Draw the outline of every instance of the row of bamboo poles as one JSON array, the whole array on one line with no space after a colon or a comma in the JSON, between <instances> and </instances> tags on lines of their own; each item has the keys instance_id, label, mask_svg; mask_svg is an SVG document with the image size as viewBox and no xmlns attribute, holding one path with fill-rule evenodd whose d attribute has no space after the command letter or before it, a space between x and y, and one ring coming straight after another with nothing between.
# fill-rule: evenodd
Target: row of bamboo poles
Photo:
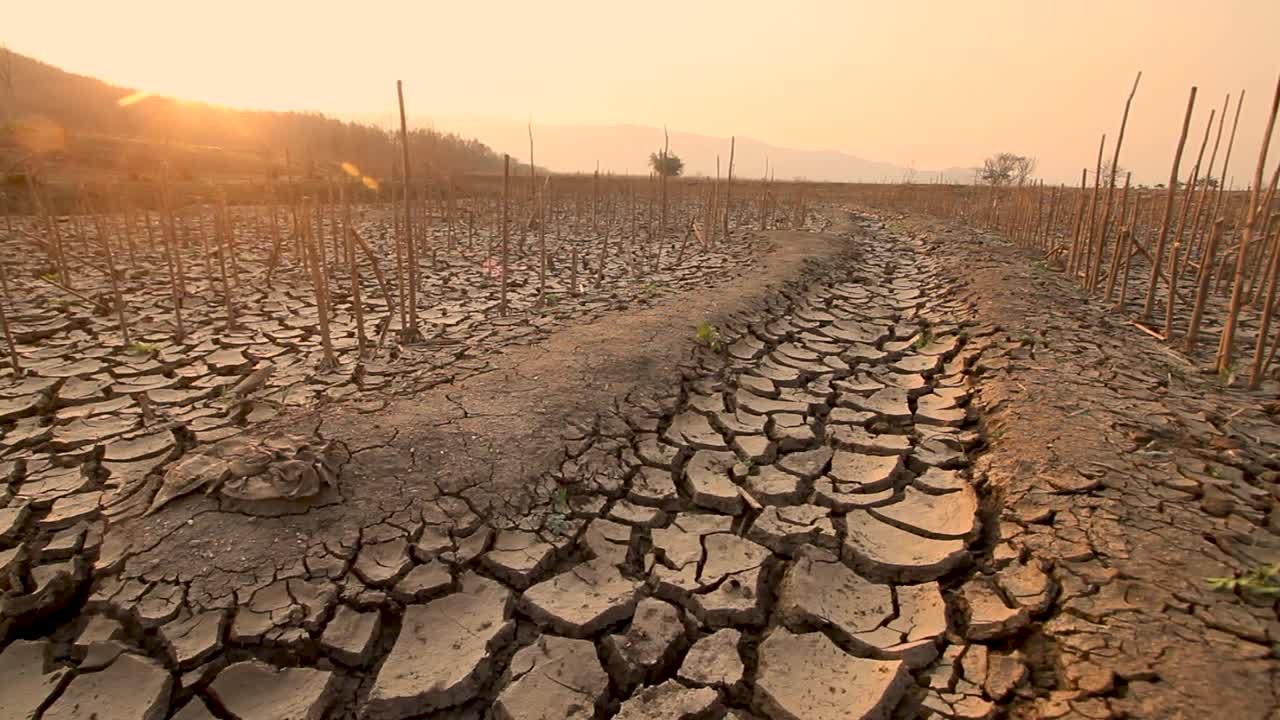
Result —
<instances>
[{"instance_id":1,"label":"row of bamboo poles","mask_svg":"<svg viewBox=\"0 0 1280 720\"><path fill-rule=\"evenodd\" d=\"M203 277L220 293L227 330L237 327L235 289L243 283L245 242L270 242L265 275L267 286L289 259L313 288L325 368L337 364L329 324L333 312L332 285L347 285L356 323L357 358L364 358L367 345L361 279L371 273L386 308L398 315L401 343L420 341L419 296L424 290L424 265L437 269L440 252L465 254L499 280L499 316L509 314L508 291L512 251L527 258L527 241L536 235L539 307L547 301L548 233L559 243L565 234L598 239L594 260L598 288L610 253L650 254L642 265L656 272L661 266L662 240L680 240L679 250L668 266L680 265L691 242L701 251L732 247L733 231L802 226L807 211L803 186L796 186L787 194L769 178L746 184L734 177L735 140L730 143L726 178L675 181L662 172L645 179L594 174L590 178L540 175L534 163L532 130L527 190L521 193L511 174L510 157L505 157L501 192L486 192L483 181L465 189L452 179L431 175L416 183L406 138L402 85L396 84L401 113L401 150L396 181L378 184L347 165L344 173L329 182L327 196L300 194L290 178L282 187L269 178L263 204L233 212L222 192L210 204L180 206L166 171L155 197L136 204L131 197L110 197L110 190L83 194L78 209L62 222L29 172L26 185L33 213L20 224L6 211L4 228L9 236L44 254L46 271L36 280L114 317L124 346L131 343L129 305L121 280L123 271L145 262L147 251L156 252L168 281L174 339L180 342L188 334L182 308L196 274L191 249L202 259ZM392 216L391 251L381 258L378 247L353 222L353 198L368 197L372 188L373 199L358 210L386 207ZM20 376L22 365L7 309L13 307L8 263L0 256L0 321L12 369ZM110 289L110 301L86 295L79 281L87 275L89 286L98 286L104 274ZM572 246L572 294L578 294L579 247ZM661 156L664 161L671 151L665 144ZM381 347L387 321L376 344Z\"/></svg>"},{"instance_id":2,"label":"row of bamboo poles","mask_svg":"<svg viewBox=\"0 0 1280 720\"><path fill-rule=\"evenodd\" d=\"M1082 169L1079 187L1049 186L1042 181L1011 187L957 187L919 186L879 192L879 200L906 209L963 219L1042 253L1051 266L1062 270L1080 286L1122 312L1135 311L1134 326L1191 354L1198 348L1210 302L1226 303L1212 367L1224 380L1237 376L1237 337L1243 307L1251 307L1258 313L1258 327L1247 369L1247 387L1257 389L1280 348L1280 335L1268 337L1280 279L1280 214L1275 197L1280 166L1264 178L1272 132L1280 103L1280 80L1276 86L1249 187L1242 192L1229 188L1229 169L1245 93L1225 97L1221 110L1209 108L1202 132L1192 135L1198 88L1190 89L1167 182L1154 189L1133 187L1131 172L1120 178L1121 153L1131 107L1141 79L1139 72L1124 106L1118 134L1107 158L1107 136L1103 134L1093 167Z\"/></svg>"}]
</instances>

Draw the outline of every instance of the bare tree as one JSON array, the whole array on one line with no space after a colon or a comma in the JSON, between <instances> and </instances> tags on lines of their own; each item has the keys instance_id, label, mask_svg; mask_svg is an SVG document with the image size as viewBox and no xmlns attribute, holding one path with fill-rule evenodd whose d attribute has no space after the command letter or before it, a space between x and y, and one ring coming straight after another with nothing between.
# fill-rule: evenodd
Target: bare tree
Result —
<instances>
[{"instance_id":1,"label":"bare tree","mask_svg":"<svg viewBox=\"0 0 1280 720\"><path fill-rule=\"evenodd\" d=\"M1101 168L1100 178L1105 182L1107 178L1111 177L1113 161L1108 159L1103 161ZM1119 165L1115 165L1115 177L1123 178L1131 170Z\"/></svg>"},{"instance_id":2,"label":"bare tree","mask_svg":"<svg viewBox=\"0 0 1280 720\"><path fill-rule=\"evenodd\" d=\"M996 186L1013 185L1023 185L1036 167L1036 159L1007 152L1001 152L986 159L980 173L980 178L984 183Z\"/></svg>"}]
</instances>

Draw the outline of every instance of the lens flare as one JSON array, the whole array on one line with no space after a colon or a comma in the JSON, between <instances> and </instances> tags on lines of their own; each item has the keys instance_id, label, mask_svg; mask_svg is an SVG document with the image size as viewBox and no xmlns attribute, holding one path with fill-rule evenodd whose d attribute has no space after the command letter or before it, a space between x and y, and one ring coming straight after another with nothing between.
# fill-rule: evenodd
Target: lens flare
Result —
<instances>
[{"instance_id":1,"label":"lens flare","mask_svg":"<svg viewBox=\"0 0 1280 720\"><path fill-rule=\"evenodd\" d=\"M19 120L15 127L14 136L19 146L29 153L44 153L61 151L65 149L67 142L66 131L61 125L47 118L40 116L28 116Z\"/></svg>"},{"instance_id":2,"label":"lens flare","mask_svg":"<svg viewBox=\"0 0 1280 720\"><path fill-rule=\"evenodd\" d=\"M376 192L379 188L379 184L377 180L371 177L367 176L362 176L362 183L368 188Z\"/></svg>"},{"instance_id":3,"label":"lens flare","mask_svg":"<svg viewBox=\"0 0 1280 720\"><path fill-rule=\"evenodd\" d=\"M361 173L357 166L349 162L343 162L341 165L342 170L350 176L353 177L360 177Z\"/></svg>"},{"instance_id":4,"label":"lens flare","mask_svg":"<svg viewBox=\"0 0 1280 720\"><path fill-rule=\"evenodd\" d=\"M138 91L117 100L119 107L127 107L133 105L151 97L151 93L143 91Z\"/></svg>"}]
</instances>

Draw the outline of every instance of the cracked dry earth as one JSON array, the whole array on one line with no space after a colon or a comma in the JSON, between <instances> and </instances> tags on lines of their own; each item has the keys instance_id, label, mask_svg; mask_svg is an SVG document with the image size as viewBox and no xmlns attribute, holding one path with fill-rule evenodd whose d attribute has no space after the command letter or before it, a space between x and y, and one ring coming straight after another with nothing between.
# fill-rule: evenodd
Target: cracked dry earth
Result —
<instances>
[{"instance_id":1,"label":"cracked dry earth","mask_svg":"<svg viewBox=\"0 0 1280 720\"><path fill-rule=\"evenodd\" d=\"M145 518L87 533L94 509L11 501L0 512L6 646L0 654L0 718L629 718L945 718L1268 717L1274 702L1270 640L1277 624L1273 605L1207 592L1203 581L1272 557L1273 425L1242 398L1160 386L1141 338L1103 332L1083 299L1061 312L1042 301L1050 288L1008 252L936 228L888 229L872 217L842 213L827 235L780 233L757 275L680 297L666 305L566 329L495 359L489 371L407 397L371 414L339 406L273 424L315 432L346 450L336 489L308 503L226 504L211 496L188 496ZM720 328L720 349L690 348L691 326L706 316Z\"/></svg>"}]
</instances>

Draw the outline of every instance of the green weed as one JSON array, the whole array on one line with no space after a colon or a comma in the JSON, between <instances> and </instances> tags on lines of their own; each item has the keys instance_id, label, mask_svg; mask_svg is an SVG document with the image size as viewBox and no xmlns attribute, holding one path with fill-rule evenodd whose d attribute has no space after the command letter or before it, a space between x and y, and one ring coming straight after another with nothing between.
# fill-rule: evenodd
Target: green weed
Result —
<instances>
[{"instance_id":1,"label":"green weed","mask_svg":"<svg viewBox=\"0 0 1280 720\"><path fill-rule=\"evenodd\" d=\"M721 337L718 328L710 322L704 320L698 325L695 336L695 340L700 344L715 352L719 352L721 348Z\"/></svg>"},{"instance_id":2,"label":"green weed","mask_svg":"<svg viewBox=\"0 0 1280 720\"><path fill-rule=\"evenodd\" d=\"M1233 592L1242 591L1270 597L1280 596L1280 562L1275 564L1263 565L1248 571L1242 575L1234 577L1215 577L1205 579L1213 590L1223 592Z\"/></svg>"}]
</instances>

